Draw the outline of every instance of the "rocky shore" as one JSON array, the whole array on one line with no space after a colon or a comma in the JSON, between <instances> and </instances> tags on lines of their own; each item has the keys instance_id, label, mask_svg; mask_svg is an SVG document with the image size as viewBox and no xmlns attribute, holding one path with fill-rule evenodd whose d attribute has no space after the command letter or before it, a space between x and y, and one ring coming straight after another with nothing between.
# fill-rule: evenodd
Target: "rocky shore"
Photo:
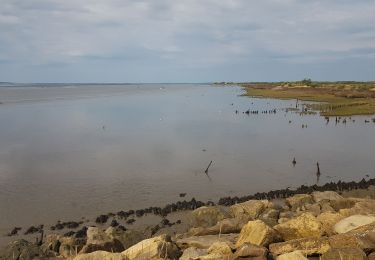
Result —
<instances>
[{"instance_id":1,"label":"rocky shore","mask_svg":"<svg viewBox=\"0 0 375 260\"><path fill-rule=\"evenodd\" d=\"M117 259L133 260L148 259L180 259L184 260L195 259L247 259L258 260L277 259L281 260L308 259L375 259L375 200L370 198L360 198L354 195L360 191L364 193L375 184L375 178L358 182L347 182L331 183L320 186L302 186L295 190L288 189L255 194L250 196L221 198L217 204L212 202L203 203L195 200L170 204L162 208L152 207L148 209L105 214L97 217L93 225L87 225L83 222L60 222L50 228L53 232L46 235L43 226L31 227L25 231L36 235L37 241L15 240L0 250L0 259L72 259L76 260ZM148 215L158 215L158 221L145 229L130 229L131 223ZM8 235L16 237L20 229L16 227ZM66 228L72 230L68 232L56 232ZM177 211L181 211L183 215L173 216Z\"/></svg>"}]
</instances>

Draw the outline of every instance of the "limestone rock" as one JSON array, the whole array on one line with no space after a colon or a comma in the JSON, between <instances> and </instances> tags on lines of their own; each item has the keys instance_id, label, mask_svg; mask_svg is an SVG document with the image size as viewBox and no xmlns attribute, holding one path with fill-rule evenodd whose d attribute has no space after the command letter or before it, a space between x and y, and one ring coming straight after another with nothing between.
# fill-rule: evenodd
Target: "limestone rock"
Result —
<instances>
[{"instance_id":1,"label":"limestone rock","mask_svg":"<svg viewBox=\"0 0 375 260\"><path fill-rule=\"evenodd\" d=\"M221 235L213 235L199 236L195 236L184 238L178 239L176 242L179 248L184 249L191 247L195 247L201 249L208 249L213 243L218 242L225 242L234 247L234 245L238 238L238 234L225 234Z\"/></svg>"},{"instance_id":2,"label":"limestone rock","mask_svg":"<svg viewBox=\"0 0 375 260\"><path fill-rule=\"evenodd\" d=\"M243 225L243 223L237 219L233 218L229 218L231 219L225 219L220 221L215 225L211 227L205 228L204 227L192 228L189 230L189 234L193 236L213 235L222 234L236 233L240 232L241 229Z\"/></svg>"},{"instance_id":3,"label":"limestone rock","mask_svg":"<svg viewBox=\"0 0 375 260\"><path fill-rule=\"evenodd\" d=\"M321 206L317 203L313 204L306 204L305 208L306 210L306 212L308 212L315 216L316 218L321 212Z\"/></svg>"},{"instance_id":4,"label":"limestone rock","mask_svg":"<svg viewBox=\"0 0 375 260\"><path fill-rule=\"evenodd\" d=\"M320 222L310 213L304 213L298 217L290 220L284 223L278 224L273 228L280 233L284 240L289 240L308 237L318 237L322 236L323 231L322 230L322 226Z\"/></svg>"},{"instance_id":5,"label":"limestone rock","mask_svg":"<svg viewBox=\"0 0 375 260\"><path fill-rule=\"evenodd\" d=\"M292 240L285 242L270 244L269 248L270 252L274 255L279 255L292 252L295 251L301 251L304 255L321 254L326 252L330 249L330 245L328 239L326 238L322 238L310 237L308 238L304 238L300 239Z\"/></svg>"},{"instance_id":6,"label":"limestone rock","mask_svg":"<svg viewBox=\"0 0 375 260\"><path fill-rule=\"evenodd\" d=\"M331 260L335 259L346 260L366 260L368 259L366 255L361 249L357 248L345 248L341 249L331 249L327 252L322 255L321 259L324 260Z\"/></svg>"},{"instance_id":7,"label":"limestone rock","mask_svg":"<svg viewBox=\"0 0 375 260\"><path fill-rule=\"evenodd\" d=\"M33 259L44 255L41 251L38 246L25 240L21 239L22 240L17 240L9 243L0 253L0 258L1 260L16 259L28 259Z\"/></svg>"},{"instance_id":8,"label":"limestone rock","mask_svg":"<svg viewBox=\"0 0 375 260\"><path fill-rule=\"evenodd\" d=\"M116 239L111 239L113 240L107 241L98 242L94 244L87 244L81 249L79 253L82 254L89 253L97 251L117 252L121 252L125 249L120 241Z\"/></svg>"},{"instance_id":9,"label":"limestone rock","mask_svg":"<svg viewBox=\"0 0 375 260\"><path fill-rule=\"evenodd\" d=\"M125 257L129 258L129 260L152 259L162 259L166 258L171 259L178 259L181 254L178 247L172 242L170 236L164 235L144 240L129 248L121 253Z\"/></svg>"},{"instance_id":10,"label":"limestone rock","mask_svg":"<svg viewBox=\"0 0 375 260\"><path fill-rule=\"evenodd\" d=\"M191 247L184 250L182 256L178 259L181 260L186 260L197 259L201 256L206 255L208 253L206 249L201 249L193 247Z\"/></svg>"},{"instance_id":11,"label":"limestone rock","mask_svg":"<svg viewBox=\"0 0 375 260\"><path fill-rule=\"evenodd\" d=\"M328 191L320 192L317 191L312 193L313 200L316 202L319 202L323 200L328 200L330 201L335 200L339 200L344 198L336 192L332 191Z\"/></svg>"},{"instance_id":12,"label":"limestone rock","mask_svg":"<svg viewBox=\"0 0 375 260\"><path fill-rule=\"evenodd\" d=\"M59 240L61 244L59 248L59 254L64 257L68 257L77 255L78 252L82 249L86 242L86 239L79 239L72 237L61 237Z\"/></svg>"},{"instance_id":13,"label":"limestone rock","mask_svg":"<svg viewBox=\"0 0 375 260\"><path fill-rule=\"evenodd\" d=\"M126 249L147 238L146 237L143 233L135 230L129 230L123 231L122 229L115 227L110 227L106 229L105 233L108 237L109 239L113 240L115 239L120 241L124 247L124 249Z\"/></svg>"},{"instance_id":14,"label":"limestone rock","mask_svg":"<svg viewBox=\"0 0 375 260\"><path fill-rule=\"evenodd\" d=\"M208 207L204 206L194 210L192 213L192 225L195 227L210 227L216 225L218 221L222 220L228 217L229 217L228 211L227 213L224 208L216 206Z\"/></svg>"},{"instance_id":15,"label":"limestone rock","mask_svg":"<svg viewBox=\"0 0 375 260\"><path fill-rule=\"evenodd\" d=\"M121 252L125 249L123 245L119 240L112 237L108 234L102 230L96 227L89 227L87 231L87 241L85 246L80 250L80 254L90 253L96 251Z\"/></svg>"},{"instance_id":16,"label":"limestone rock","mask_svg":"<svg viewBox=\"0 0 375 260\"><path fill-rule=\"evenodd\" d=\"M250 200L242 203L236 204L230 207L231 215L235 218L240 219L243 221L255 220L267 207L269 203L267 200Z\"/></svg>"},{"instance_id":17,"label":"limestone rock","mask_svg":"<svg viewBox=\"0 0 375 260\"><path fill-rule=\"evenodd\" d=\"M219 255L232 255L232 250L230 246L225 242L216 242L212 244L208 250L209 255L210 254Z\"/></svg>"},{"instance_id":18,"label":"limestone rock","mask_svg":"<svg viewBox=\"0 0 375 260\"><path fill-rule=\"evenodd\" d=\"M120 254L122 253L112 253L104 251L97 251L90 253L86 254L82 254L77 256L72 259L74 260L129 260L128 258L122 255Z\"/></svg>"},{"instance_id":19,"label":"limestone rock","mask_svg":"<svg viewBox=\"0 0 375 260\"><path fill-rule=\"evenodd\" d=\"M339 199L330 201L330 204L332 208L336 211L338 211L342 209L346 209L351 208L355 205L355 201L352 200L347 198L342 198L344 199Z\"/></svg>"},{"instance_id":20,"label":"limestone rock","mask_svg":"<svg viewBox=\"0 0 375 260\"><path fill-rule=\"evenodd\" d=\"M286 199L287 204L294 210L308 203L312 204L313 202L312 196L307 194L297 194L293 196Z\"/></svg>"},{"instance_id":21,"label":"limestone rock","mask_svg":"<svg viewBox=\"0 0 375 260\"><path fill-rule=\"evenodd\" d=\"M249 243L262 246L267 246L271 243L277 241L279 241L279 237L276 231L264 223L264 222L260 220L257 220L253 221L249 221L242 229L238 239L236 243L236 248L242 247L241 246L245 243Z\"/></svg>"},{"instance_id":22,"label":"limestone rock","mask_svg":"<svg viewBox=\"0 0 375 260\"><path fill-rule=\"evenodd\" d=\"M305 257L301 252L302 251L296 251L288 253L278 256L276 260L307 260L309 259Z\"/></svg>"},{"instance_id":23,"label":"limestone rock","mask_svg":"<svg viewBox=\"0 0 375 260\"><path fill-rule=\"evenodd\" d=\"M329 236L335 234L334 227L334 225L344 218L341 214L332 212L324 212L317 217L317 220L322 224L322 228L325 234Z\"/></svg>"},{"instance_id":24,"label":"limestone rock","mask_svg":"<svg viewBox=\"0 0 375 260\"><path fill-rule=\"evenodd\" d=\"M234 256L239 258L252 257L266 257L268 253L268 252L267 248L248 243L244 243L237 249L234 255Z\"/></svg>"},{"instance_id":25,"label":"limestone rock","mask_svg":"<svg viewBox=\"0 0 375 260\"><path fill-rule=\"evenodd\" d=\"M368 255L368 260L375 260L375 252L372 253Z\"/></svg>"},{"instance_id":26,"label":"limestone rock","mask_svg":"<svg viewBox=\"0 0 375 260\"><path fill-rule=\"evenodd\" d=\"M349 217L348 217L341 220L337 223L336 223L334 227L334 231L337 233L345 233L349 231L368 224L375 222L375 217L373 216L358 215L354 215Z\"/></svg>"}]
</instances>

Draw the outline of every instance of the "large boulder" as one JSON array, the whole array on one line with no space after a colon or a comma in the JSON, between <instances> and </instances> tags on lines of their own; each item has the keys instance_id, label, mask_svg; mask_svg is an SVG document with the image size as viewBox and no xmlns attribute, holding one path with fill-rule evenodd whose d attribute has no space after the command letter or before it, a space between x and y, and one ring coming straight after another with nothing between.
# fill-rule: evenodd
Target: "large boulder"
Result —
<instances>
[{"instance_id":1,"label":"large boulder","mask_svg":"<svg viewBox=\"0 0 375 260\"><path fill-rule=\"evenodd\" d=\"M267 225L262 221L260 220L256 220L254 221L250 221L244 226L243 227L241 231L238 239L236 243L236 248L242 247L241 246L245 243L249 243L260 246L267 246L271 243L276 242L274 241L279 241L279 237L276 231Z\"/></svg>"},{"instance_id":2,"label":"large boulder","mask_svg":"<svg viewBox=\"0 0 375 260\"><path fill-rule=\"evenodd\" d=\"M198 259L200 256L207 255L207 249L201 249L193 247L191 247L184 250L182 256L178 259L181 260L185 260Z\"/></svg>"},{"instance_id":3,"label":"large boulder","mask_svg":"<svg viewBox=\"0 0 375 260\"><path fill-rule=\"evenodd\" d=\"M215 242L209 247L208 252L209 254L220 255L227 256L231 256L232 254L232 250L229 244L225 242Z\"/></svg>"},{"instance_id":4,"label":"large boulder","mask_svg":"<svg viewBox=\"0 0 375 260\"><path fill-rule=\"evenodd\" d=\"M125 256L124 256L120 253L112 253L104 251L96 251L91 253L85 254L81 254L74 257L73 260L130 260Z\"/></svg>"},{"instance_id":5,"label":"large boulder","mask_svg":"<svg viewBox=\"0 0 375 260\"><path fill-rule=\"evenodd\" d=\"M207 249L213 244L216 242L225 242L230 245L234 247L234 245L238 238L238 234L224 234L222 235L213 235L199 236L195 236L184 238L178 239L176 242L179 248L184 249L191 247L195 247L201 249Z\"/></svg>"},{"instance_id":6,"label":"large boulder","mask_svg":"<svg viewBox=\"0 0 375 260\"><path fill-rule=\"evenodd\" d=\"M237 219L233 218L229 218L231 219L225 219L220 221L215 225L211 227L207 227L207 228L203 227L191 228L188 233L192 236L214 235L219 234L225 234L241 232L240 231L243 225L243 223Z\"/></svg>"},{"instance_id":7,"label":"large boulder","mask_svg":"<svg viewBox=\"0 0 375 260\"><path fill-rule=\"evenodd\" d=\"M148 259L152 260L155 259L166 259L177 260L181 254L179 248L171 240L170 236L166 235L162 235L160 236L144 240L129 248L121 253L124 257L125 256L131 260L135 260Z\"/></svg>"},{"instance_id":8,"label":"large boulder","mask_svg":"<svg viewBox=\"0 0 375 260\"><path fill-rule=\"evenodd\" d=\"M87 241L85 246L80 250L80 254L90 253L96 251L121 252L125 249L123 245L119 240L112 237L101 229L100 229L96 227L89 227L87 231Z\"/></svg>"},{"instance_id":9,"label":"large boulder","mask_svg":"<svg viewBox=\"0 0 375 260\"><path fill-rule=\"evenodd\" d=\"M332 208L336 211L338 211L342 209L347 209L352 208L355 204L356 202L354 200L347 198L342 198L344 199L339 199L330 201L330 204Z\"/></svg>"},{"instance_id":10,"label":"large boulder","mask_svg":"<svg viewBox=\"0 0 375 260\"><path fill-rule=\"evenodd\" d=\"M266 209L269 204L270 203L266 200L250 200L245 202L233 205L230 208L231 215L235 218L239 219L244 222L257 219L260 214Z\"/></svg>"},{"instance_id":11,"label":"large boulder","mask_svg":"<svg viewBox=\"0 0 375 260\"><path fill-rule=\"evenodd\" d=\"M357 248L343 248L341 249L331 249L322 255L321 259L324 260L331 260L335 259L346 260L366 260L368 259L366 255L361 249Z\"/></svg>"},{"instance_id":12,"label":"large boulder","mask_svg":"<svg viewBox=\"0 0 375 260\"><path fill-rule=\"evenodd\" d=\"M337 233L345 233L349 231L368 224L375 222L375 217L373 216L359 215L354 215L349 217L348 217L341 220L337 223L336 223L334 227L334 231Z\"/></svg>"},{"instance_id":13,"label":"large boulder","mask_svg":"<svg viewBox=\"0 0 375 260\"><path fill-rule=\"evenodd\" d=\"M119 240L122 244L124 248L125 249L126 249L145 239L146 239L146 235L141 232L134 230L124 230L120 228L116 227L110 227L106 229L105 233L109 239L114 240Z\"/></svg>"},{"instance_id":14,"label":"large boulder","mask_svg":"<svg viewBox=\"0 0 375 260\"><path fill-rule=\"evenodd\" d=\"M313 202L312 196L307 194L297 194L291 197L287 198L286 197L286 201L289 206L294 210L305 205L306 204L312 204Z\"/></svg>"},{"instance_id":15,"label":"large boulder","mask_svg":"<svg viewBox=\"0 0 375 260\"><path fill-rule=\"evenodd\" d=\"M25 240L21 239L22 240L17 240L9 243L5 248L0 251L0 259L2 260L15 259L29 260L43 256L43 253L40 248L36 245Z\"/></svg>"},{"instance_id":16,"label":"large boulder","mask_svg":"<svg viewBox=\"0 0 375 260\"><path fill-rule=\"evenodd\" d=\"M216 225L218 221L222 220L229 217L229 214L224 207L214 206L208 207L204 206L194 210L191 215L192 215L192 225L195 227L210 227Z\"/></svg>"},{"instance_id":17,"label":"large boulder","mask_svg":"<svg viewBox=\"0 0 375 260\"><path fill-rule=\"evenodd\" d=\"M335 234L334 227L336 223L337 223L345 217L340 214L335 212L324 212L317 217L317 219L322 225L323 233L329 236Z\"/></svg>"},{"instance_id":18,"label":"large boulder","mask_svg":"<svg viewBox=\"0 0 375 260\"><path fill-rule=\"evenodd\" d=\"M302 251L296 251L288 253L278 256L276 260L307 260L309 259L305 257L301 252Z\"/></svg>"},{"instance_id":19,"label":"large boulder","mask_svg":"<svg viewBox=\"0 0 375 260\"><path fill-rule=\"evenodd\" d=\"M323 233L322 226L320 222L310 213L304 213L298 217L290 220L286 222L274 226L274 229L280 233L284 240L289 240L310 237L321 237Z\"/></svg>"},{"instance_id":20,"label":"large boulder","mask_svg":"<svg viewBox=\"0 0 375 260\"><path fill-rule=\"evenodd\" d=\"M313 199L315 202L319 202L323 200L328 200L330 201L343 199L343 197L336 192L332 191L328 191L320 192L316 191L311 194Z\"/></svg>"},{"instance_id":21,"label":"large boulder","mask_svg":"<svg viewBox=\"0 0 375 260\"><path fill-rule=\"evenodd\" d=\"M270 244L269 249L271 253L275 256L288 253L295 251L301 251L305 255L321 254L327 252L331 248L329 242L327 238L323 238L309 237L310 238L305 238L287 241L285 242Z\"/></svg>"},{"instance_id":22,"label":"large boulder","mask_svg":"<svg viewBox=\"0 0 375 260\"><path fill-rule=\"evenodd\" d=\"M67 258L73 256L77 255L78 252L82 249L86 242L86 239L80 239L73 237L62 237L60 238L59 239L60 245L59 250L59 254L62 256Z\"/></svg>"},{"instance_id":23,"label":"large boulder","mask_svg":"<svg viewBox=\"0 0 375 260\"><path fill-rule=\"evenodd\" d=\"M268 252L267 248L248 243L244 243L237 249L234 255L234 258L239 258L239 259L248 257L248 258L252 257L256 257L260 258L263 257L265 258L267 256Z\"/></svg>"}]
</instances>

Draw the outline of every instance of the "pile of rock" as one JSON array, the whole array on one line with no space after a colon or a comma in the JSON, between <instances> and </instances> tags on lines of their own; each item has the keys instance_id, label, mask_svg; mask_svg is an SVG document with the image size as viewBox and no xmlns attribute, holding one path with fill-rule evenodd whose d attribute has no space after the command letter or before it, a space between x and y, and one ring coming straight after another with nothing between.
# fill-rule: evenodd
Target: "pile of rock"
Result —
<instances>
[{"instance_id":1,"label":"pile of rock","mask_svg":"<svg viewBox=\"0 0 375 260\"><path fill-rule=\"evenodd\" d=\"M286 199L270 200L251 200L230 206L207 206L201 207L191 212L191 226L185 233L172 236L159 233L154 237L146 238L144 233L112 227L102 230L96 227L89 227L84 238L75 236L65 237L50 234L42 246L38 247L24 240L11 243L0 258L7 259L31 259L35 257L46 256L80 260L113 259L138 260L145 259L162 260L160 259L205 260L237 259L262 260L272 259L284 260L323 259L321 260L349 259L358 260L375 259L375 200L370 199L344 198L335 192L327 191L308 194L298 194Z\"/></svg>"}]
</instances>

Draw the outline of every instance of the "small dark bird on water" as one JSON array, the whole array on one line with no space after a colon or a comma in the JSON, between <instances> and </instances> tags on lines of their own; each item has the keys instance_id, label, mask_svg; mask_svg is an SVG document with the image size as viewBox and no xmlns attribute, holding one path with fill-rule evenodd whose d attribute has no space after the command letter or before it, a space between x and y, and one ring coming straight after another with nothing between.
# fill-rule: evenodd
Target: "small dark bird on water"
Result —
<instances>
[{"instance_id":1,"label":"small dark bird on water","mask_svg":"<svg viewBox=\"0 0 375 260\"><path fill-rule=\"evenodd\" d=\"M179 196L181 197L185 197L186 195L186 193L180 193Z\"/></svg>"},{"instance_id":2,"label":"small dark bird on water","mask_svg":"<svg viewBox=\"0 0 375 260\"><path fill-rule=\"evenodd\" d=\"M294 157L292 163L294 168L295 164L296 166L296 161Z\"/></svg>"}]
</instances>

